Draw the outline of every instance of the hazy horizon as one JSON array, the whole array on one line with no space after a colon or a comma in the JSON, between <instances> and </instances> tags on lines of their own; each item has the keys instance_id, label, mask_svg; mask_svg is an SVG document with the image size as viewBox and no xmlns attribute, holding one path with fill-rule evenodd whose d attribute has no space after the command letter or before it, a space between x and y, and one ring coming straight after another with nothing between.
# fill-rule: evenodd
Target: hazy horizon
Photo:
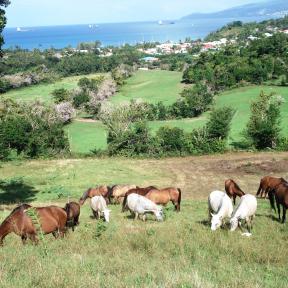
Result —
<instances>
[{"instance_id":1,"label":"hazy horizon","mask_svg":"<svg viewBox=\"0 0 288 288\"><path fill-rule=\"evenodd\" d=\"M242 5L259 2L267 2L264 0L220 0L216 2L211 0L205 0L195 3L189 0L182 0L181 3L170 0L152 0L140 1L136 3L132 0L123 0L120 4L114 0L108 0L103 3L98 3L92 0L83 0L81 5L70 5L77 2L74 0L64 0L59 3L59 0L50 0L49 3L39 3L39 0L13 0L6 10L7 16L7 28L23 27L58 26L96 24L113 23L148 22L162 20L176 20L192 13L207 13L219 11ZM24 14L23 11L29 11ZM63 15L63 10L66 13Z\"/></svg>"}]
</instances>

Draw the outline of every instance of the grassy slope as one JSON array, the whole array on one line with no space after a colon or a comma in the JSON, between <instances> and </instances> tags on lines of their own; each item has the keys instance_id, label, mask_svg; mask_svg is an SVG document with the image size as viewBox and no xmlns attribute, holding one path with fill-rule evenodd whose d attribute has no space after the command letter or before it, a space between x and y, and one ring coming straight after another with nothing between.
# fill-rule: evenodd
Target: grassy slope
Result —
<instances>
[{"instance_id":1,"label":"grassy slope","mask_svg":"<svg viewBox=\"0 0 288 288\"><path fill-rule=\"evenodd\" d=\"M126 101L133 99L139 98L147 102L152 103L156 103L160 101L167 105L174 103L178 97L184 86L180 83L182 79L182 73L180 72L163 71L159 70L155 70L153 71L138 71L134 76L127 80L127 84L123 86L119 92L113 97L111 101L115 103Z\"/></svg>"},{"instance_id":2,"label":"grassy slope","mask_svg":"<svg viewBox=\"0 0 288 288\"><path fill-rule=\"evenodd\" d=\"M212 233L206 224L207 214L206 196L212 189L223 189L223 182L226 177L234 177L245 191L255 192L261 176L269 166L269 172L274 171L287 178L287 155L283 153L263 153L255 154L243 153L218 156L178 158L160 160L98 159L39 161L3 164L0 169L4 182L0 184L0 189L8 189L3 183L14 185L17 179L22 179L26 190L31 187L38 191L34 196L35 205L46 205L52 203L63 206L66 199L65 195L58 197L59 191L70 191L74 199L78 199L83 191L89 186L104 183L129 183L133 182L142 186L152 184L163 186L175 185L183 189L183 197L181 213L174 213L170 204L165 210L166 220L162 223L155 223L152 217L145 223L128 218L129 213L121 214L119 206L111 206L111 220L106 229L97 224L96 220L90 218L89 203L85 204L81 210L80 225L74 233L69 233L65 239L56 241L49 235L36 247L29 244L23 247L19 237L10 234L5 240L5 245L1 250L0 273L0 283L1 287L114 287L283 287L287 287L286 269L288 262L288 251L286 245L288 234L287 227L273 221L267 200L260 200L252 238L242 237L240 231L229 233L225 228ZM8 210L0 211L0 221L9 214ZM48 256L43 256L44 244L47 246ZM13 189L14 193L18 193L23 196L23 191Z\"/></svg>"},{"instance_id":3,"label":"grassy slope","mask_svg":"<svg viewBox=\"0 0 288 288\"><path fill-rule=\"evenodd\" d=\"M74 121L74 122L66 127L68 134L70 145L71 152L75 153L86 154L90 154L91 150L98 149L105 149L107 146L107 133L104 125L100 122L94 122L96 123Z\"/></svg>"},{"instance_id":4,"label":"grassy slope","mask_svg":"<svg viewBox=\"0 0 288 288\"><path fill-rule=\"evenodd\" d=\"M68 89L72 89L77 87L77 83L80 78L85 77L91 78L92 77L98 75L96 74L90 74L92 75L87 75L68 77L64 78L61 80L54 83L42 84L35 85L33 86L25 87L13 90L10 91L2 95L6 98L10 98L16 100L30 101L35 100L40 100L45 102L50 103L53 101L51 93L54 91L52 90L63 88Z\"/></svg>"}]
</instances>

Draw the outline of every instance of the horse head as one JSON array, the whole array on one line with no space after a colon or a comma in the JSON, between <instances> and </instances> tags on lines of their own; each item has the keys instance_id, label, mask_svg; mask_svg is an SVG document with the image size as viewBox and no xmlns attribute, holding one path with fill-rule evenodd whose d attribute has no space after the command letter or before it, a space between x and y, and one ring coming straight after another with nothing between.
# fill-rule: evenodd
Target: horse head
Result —
<instances>
[{"instance_id":1,"label":"horse head","mask_svg":"<svg viewBox=\"0 0 288 288\"><path fill-rule=\"evenodd\" d=\"M222 222L222 216L220 216L217 214L215 214L211 213L212 218L211 221L211 230L214 231L216 230L221 226Z\"/></svg>"},{"instance_id":2,"label":"horse head","mask_svg":"<svg viewBox=\"0 0 288 288\"><path fill-rule=\"evenodd\" d=\"M85 191L79 200L79 204L82 206L88 197L90 197L90 195L89 195L92 188L90 188L86 191Z\"/></svg>"}]
</instances>

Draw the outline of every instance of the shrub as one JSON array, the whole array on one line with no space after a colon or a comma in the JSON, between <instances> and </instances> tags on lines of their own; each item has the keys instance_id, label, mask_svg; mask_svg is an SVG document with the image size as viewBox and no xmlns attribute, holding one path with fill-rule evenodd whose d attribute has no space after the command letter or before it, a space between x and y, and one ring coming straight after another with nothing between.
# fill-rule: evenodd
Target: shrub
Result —
<instances>
[{"instance_id":1,"label":"shrub","mask_svg":"<svg viewBox=\"0 0 288 288\"><path fill-rule=\"evenodd\" d=\"M5 159L11 150L15 150L19 154L23 153L27 156L33 158L44 156L52 156L67 151L69 146L68 141L63 129L63 125L57 118L53 109L49 107L42 106L38 103L30 104L17 104L8 101L0 104L3 106L0 122L0 133L2 137L0 137L0 158Z\"/></svg>"},{"instance_id":2,"label":"shrub","mask_svg":"<svg viewBox=\"0 0 288 288\"><path fill-rule=\"evenodd\" d=\"M55 103L59 103L64 102L69 100L69 92L68 90L64 88L59 88L61 89L55 89L52 93Z\"/></svg>"},{"instance_id":3,"label":"shrub","mask_svg":"<svg viewBox=\"0 0 288 288\"><path fill-rule=\"evenodd\" d=\"M221 108L213 109L210 115L210 117L206 127L209 139L210 138L223 139L227 139L230 129L230 124L235 112L232 108L228 107L223 107Z\"/></svg>"},{"instance_id":4,"label":"shrub","mask_svg":"<svg viewBox=\"0 0 288 288\"><path fill-rule=\"evenodd\" d=\"M70 102L62 102L55 106L56 115L59 120L59 121L65 124L70 122L75 115L75 110Z\"/></svg>"},{"instance_id":5,"label":"shrub","mask_svg":"<svg viewBox=\"0 0 288 288\"><path fill-rule=\"evenodd\" d=\"M12 85L10 83L7 79L3 78L4 79L0 79L0 93L4 93L8 91L10 88L11 90Z\"/></svg>"},{"instance_id":6,"label":"shrub","mask_svg":"<svg viewBox=\"0 0 288 288\"><path fill-rule=\"evenodd\" d=\"M280 135L280 107L283 100L279 97L275 97L274 93L268 94L263 93L265 92L261 92L259 98L251 104L251 115L244 134L247 140L257 149L276 148Z\"/></svg>"}]
</instances>

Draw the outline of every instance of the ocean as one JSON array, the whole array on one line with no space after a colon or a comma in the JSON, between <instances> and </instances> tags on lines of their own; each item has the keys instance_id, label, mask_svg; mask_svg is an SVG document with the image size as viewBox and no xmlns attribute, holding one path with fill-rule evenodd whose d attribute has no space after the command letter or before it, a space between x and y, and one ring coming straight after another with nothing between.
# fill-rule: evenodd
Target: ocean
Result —
<instances>
[{"instance_id":1,"label":"ocean","mask_svg":"<svg viewBox=\"0 0 288 288\"><path fill-rule=\"evenodd\" d=\"M75 47L82 42L92 42L98 40L105 46L111 45L115 46L119 46L127 43L132 45L141 42L151 42L158 41L160 42L185 40L186 37L193 39L203 38L211 32L216 30L226 24L236 20L240 20L244 22L258 21L265 20L265 17L258 17L258 19L253 18L241 18L234 19L230 18L220 19L200 19L194 20L164 21L161 26L157 21L153 22L115 23L76 25L60 26L5 28L4 33L5 44L3 48L13 48L16 46L30 50L36 48L43 50L51 47L58 48L62 48L70 46Z\"/></svg>"}]
</instances>

